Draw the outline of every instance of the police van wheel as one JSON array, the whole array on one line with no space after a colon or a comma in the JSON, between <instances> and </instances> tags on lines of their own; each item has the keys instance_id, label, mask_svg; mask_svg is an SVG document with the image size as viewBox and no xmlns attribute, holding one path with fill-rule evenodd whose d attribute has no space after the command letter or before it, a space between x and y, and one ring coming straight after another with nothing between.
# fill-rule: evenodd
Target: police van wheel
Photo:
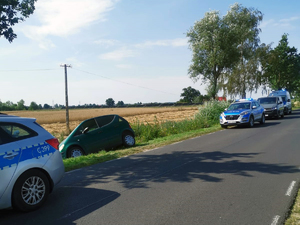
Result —
<instances>
[{"instance_id":1,"label":"police van wheel","mask_svg":"<svg viewBox=\"0 0 300 225\"><path fill-rule=\"evenodd\" d=\"M50 190L50 186L49 181L46 175L42 172L36 169L32 169L23 173L17 180L14 186L12 194L12 205L15 210L20 211L27 212L35 210L42 206L46 200L49 194Z\"/></svg>"},{"instance_id":2,"label":"police van wheel","mask_svg":"<svg viewBox=\"0 0 300 225\"><path fill-rule=\"evenodd\" d=\"M254 120L253 116L250 116L249 120L248 127L250 127L250 128L254 126Z\"/></svg>"}]
</instances>

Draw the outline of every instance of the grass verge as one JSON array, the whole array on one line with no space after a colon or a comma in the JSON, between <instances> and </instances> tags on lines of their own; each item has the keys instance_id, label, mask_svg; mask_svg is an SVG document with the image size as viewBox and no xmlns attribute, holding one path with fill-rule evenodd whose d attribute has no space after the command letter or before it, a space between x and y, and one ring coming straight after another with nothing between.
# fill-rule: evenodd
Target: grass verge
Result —
<instances>
[{"instance_id":1,"label":"grass verge","mask_svg":"<svg viewBox=\"0 0 300 225\"><path fill-rule=\"evenodd\" d=\"M138 143L135 147L118 149L113 151L101 151L97 153L79 157L73 158L64 159L65 171L69 171L96 164L115 159L134 154L142 152L148 150L163 146L180 141L186 140L195 137L214 132L222 129L219 124L218 125L214 125L208 128L203 128L191 131L164 137L158 138L144 142Z\"/></svg>"}]
</instances>

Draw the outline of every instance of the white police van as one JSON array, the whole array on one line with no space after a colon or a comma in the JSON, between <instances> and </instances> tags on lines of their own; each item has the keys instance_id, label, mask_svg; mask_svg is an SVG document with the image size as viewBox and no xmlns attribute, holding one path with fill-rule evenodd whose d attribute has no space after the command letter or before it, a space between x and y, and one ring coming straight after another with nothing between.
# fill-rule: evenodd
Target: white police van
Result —
<instances>
[{"instance_id":1,"label":"white police van","mask_svg":"<svg viewBox=\"0 0 300 225\"><path fill-rule=\"evenodd\" d=\"M257 101L252 98L248 98L244 99L239 99L237 100L228 107L220 116L220 123L221 127L226 128L229 126L247 125L248 127L252 127L254 126L254 122L259 122L262 124L266 123L265 122L265 118L264 109Z\"/></svg>"},{"instance_id":2,"label":"white police van","mask_svg":"<svg viewBox=\"0 0 300 225\"><path fill-rule=\"evenodd\" d=\"M37 209L44 203L56 184L61 180L64 174L64 167L61 154L58 149L59 141L38 124L36 123L36 119L19 117L0 114L0 209L3 209L12 207L17 210L22 211L31 211Z\"/></svg>"},{"instance_id":3,"label":"white police van","mask_svg":"<svg viewBox=\"0 0 300 225\"><path fill-rule=\"evenodd\" d=\"M269 96L274 97L274 96L278 96L282 98L284 105L284 114L290 114L292 113L292 109L291 98L289 92L285 89L280 89L282 90L272 91L269 95Z\"/></svg>"}]
</instances>

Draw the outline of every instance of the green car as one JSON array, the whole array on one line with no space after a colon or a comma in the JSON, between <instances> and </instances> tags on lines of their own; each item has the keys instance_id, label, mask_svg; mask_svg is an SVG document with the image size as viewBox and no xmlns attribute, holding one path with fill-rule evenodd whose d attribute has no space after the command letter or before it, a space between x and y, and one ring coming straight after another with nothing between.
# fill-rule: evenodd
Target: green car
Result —
<instances>
[{"instance_id":1,"label":"green car","mask_svg":"<svg viewBox=\"0 0 300 225\"><path fill-rule=\"evenodd\" d=\"M135 135L129 123L123 118L117 115L106 115L89 119L84 121L76 127L66 139L60 143L59 148L63 158L77 157L88 154L97 152L104 149L111 149L111 148L123 145L126 147L135 146Z\"/></svg>"}]
</instances>

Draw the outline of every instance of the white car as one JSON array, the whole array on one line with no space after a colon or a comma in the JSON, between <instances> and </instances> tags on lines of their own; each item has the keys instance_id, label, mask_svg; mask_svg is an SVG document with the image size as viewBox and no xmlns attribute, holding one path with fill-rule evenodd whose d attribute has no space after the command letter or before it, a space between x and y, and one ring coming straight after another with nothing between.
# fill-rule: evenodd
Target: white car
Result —
<instances>
[{"instance_id":1,"label":"white car","mask_svg":"<svg viewBox=\"0 0 300 225\"><path fill-rule=\"evenodd\" d=\"M0 209L3 209L12 207L19 211L31 211L37 209L44 203L56 184L61 180L64 174L64 166L61 154L58 149L59 141L38 124L34 118L25 118L0 114Z\"/></svg>"}]
</instances>

